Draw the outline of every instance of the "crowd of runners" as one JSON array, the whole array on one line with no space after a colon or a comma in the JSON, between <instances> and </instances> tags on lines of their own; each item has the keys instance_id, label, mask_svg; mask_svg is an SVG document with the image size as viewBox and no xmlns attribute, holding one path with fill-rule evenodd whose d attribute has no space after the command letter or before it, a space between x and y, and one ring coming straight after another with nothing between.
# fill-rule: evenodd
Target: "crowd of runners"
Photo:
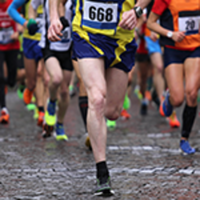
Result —
<instances>
[{"instance_id":1,"label":"crowd of runners","mask_svg":"<svg viewBox=\"0 0 200 200\"><path fill-rule=\"evenodd\" d=\"M95 195L111 196L114 192L111 187L109 171L106 162L106 148L107 128L115 128L117 118L121 117L126 120L134 120L129 112L131 92L135 93L141 102L140 115L148 115L148 106L150 101L154 102L160 115L166 118L172 128L181 127L180 140L180 149L184 154L195 154L195 149L191 147L188 140L197 113L197 100L200 83L200 36L199 32L200 4L198 0L187 1L183 0L137 0L116 0L112 1L100 0L81 0L77 1L67 0L0 0L0 106L1 110L0 123L9 123L10 117L9 112L13 112L6 103L7 87L13 87L17 85L17 94L24 102L28 110L34 110L34 119L37 119L37 124L41 129L41 133L44 138L51 137L54 132L56 140L68 141L68 137L63 125L65 115L71 99L77 91L80 111L85 127L86 140L85 145L93 152L97 171L97 186L95 190ZM185 105L182 115L182 125L178 120L174 108L180 106L185 101ZM135 76L136 87L132 88Z\"/></svg>"}]
</instances>

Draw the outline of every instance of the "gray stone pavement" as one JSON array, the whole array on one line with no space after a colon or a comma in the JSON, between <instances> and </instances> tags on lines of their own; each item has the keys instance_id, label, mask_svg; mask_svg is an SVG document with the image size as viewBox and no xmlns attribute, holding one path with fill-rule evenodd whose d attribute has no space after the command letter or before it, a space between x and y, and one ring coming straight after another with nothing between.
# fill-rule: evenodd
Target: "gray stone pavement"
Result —
<instances>
[{"instance_id":1,"label":"gray stone pavement","mask_svg":"<svg viewBox=\"0 0 200 200\"><path fill-rule=\"evenodd\" d=\"M7 96L7 103L10 114L11 120L9 125L0 125L0 200L77 200L104 199L92 196L92 191L95 185L95 165L92 153L84 146L84 127L79 112L77 95L72 98L68 111L65 118L65 126L66 132L69 137L69 142L58 142L52 137L44 140L41 135L41 129L36 126L36 121L33 120L33 113L27 110L22 101L18 99L16 92L10 91ZM171 130L165 118L160 117L158 112L150 103L147 117L141 117L139 114L140 103L132 93L131 99L132 105L130 111L132 117L129 121L118 120L116 129L108 132L107 153L108 166L110 170L113 189L116 191L115 196L106 199L113 200L194 200L200 199L200 130L199 115L196 119L191 136L190 142L192 146L196 147L197 153L191 156L184 156L179 153L179 146L180 128ZM178 109L178 115L180 120L181 109Z\"/></svg>"}]
</instances>

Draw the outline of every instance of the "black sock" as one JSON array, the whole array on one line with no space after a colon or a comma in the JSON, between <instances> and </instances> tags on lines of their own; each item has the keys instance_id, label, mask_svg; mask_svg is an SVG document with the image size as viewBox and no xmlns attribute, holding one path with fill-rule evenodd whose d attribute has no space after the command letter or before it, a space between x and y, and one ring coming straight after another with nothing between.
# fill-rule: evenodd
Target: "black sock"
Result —
<instances>
[{"instance_id":1,"label":"black sock","mask_svg":"<svg viewBox=\"0 0 200 200\"><path fill-rule=\"evenodd\" d=\"M49 99L50 103L55 104L57 100L57 99L54 100L50 99L50 101Z\"/></svg>"},{"instance_id":2,"label":"black sock","mask_svg":"<svg viewBox=\"0 0 200 200\"><path fill-rule=\"evenodd\" d=\"M6 107L6 102L5 97L6 99L5 94L5 85L4 84L0 84L0 106L1 108Z\"/></svg>"},{"instance_id":3,"label":"black sock","mask_svg":"<svg viewBox=\"0 0 200 200\"><path fill-rule=\"evenodd\" d=\"M185 106L182 117L183 123L182 127L181 136L188 139L191 131L192 127L193 126L196 115L197 110L197 106L193 107L188 107L190 106L186 105Z\"/></svg>"},{"instance_id":4,"label":"black sock","mask_svg":"<svg viewBox=\"0 0 200 200\"><path fill-rule=\"evenodd\" d=\"M40 112L44 112L44 107L42 106L38 106L39 113Z\"/></svg>"},{"instance_id":5,"label":"black sock","mask_svg":"<svg viewBox=\"0 0 200 200\"><path fill-rule=\"evenodd\" d=\"M86 96L80 96L79 99L79 107L83 121L85 126L87 132L87 118L88 104L88 97Z\"/></svg>"},{"instance_id":6,"label":"black sock","mask_svg":"<svg viewBox=\"0 0 200 200\"><path fill-rule=\"evenodd\" d=\"M106 161L101 161L103 162L96 163L97 173L97 178L99 179L100 183L100 184L108 182L107 181L109 176L109 172L107 166Z\"/></svg>"}]
</instances>

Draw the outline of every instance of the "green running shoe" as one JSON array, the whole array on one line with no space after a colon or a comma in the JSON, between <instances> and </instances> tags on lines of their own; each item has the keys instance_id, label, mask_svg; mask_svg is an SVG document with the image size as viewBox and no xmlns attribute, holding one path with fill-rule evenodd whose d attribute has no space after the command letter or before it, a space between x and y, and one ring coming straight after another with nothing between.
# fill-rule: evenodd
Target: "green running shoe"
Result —
<instances>
[{"instance_id":1,"label":"green running shoe","mask_svg":"<svg viewBox=\"0 0 200 200\"><path fill-rule=\"evenodd\" d=\"M54 126L56 122L56 102L53 102L53 103L49 101L47 106L47 110L45 112L45 118L46 124L50 126Z\"/></svg>"},{"instance_id":2,"label":"green running shoe","mask_svg":"<svg viewBox=\"0 0 200 200\"><path fill-rule=\"evenodd\" d=\"M19 98L19 99L23 99L23 92L26 86L24 85L19 85L19 86L17 90L17 94Z\"/></svg>"},{"instance_id":3,"label":"green running shoe","mask_svg":"<svg viewBox=\"0 0 200 200\"><path fill-rule=\"evenodd\" d=\"M30 111L31 111L35 109L36 107L36 105L32 103L28 104L27 103L26 108Z\"/></svg>"},{"instance_id":4,"label":"green running shoe","mask_svg":"<svg viewBox=\"0 0 200 200\"><path fill-rule=\"evenodd\" d=\"M130 100L127 94L126 93L124 100L123 107L126 111L127 110L130 108L131 104Z\"/></svg>"},{"instance_id":5,"label":"green running shoe","mask_svg":"<svg viewBox=\"0 0 200 200\"><path fill-rule=\"evenodd\" d=\"M39 111L37 106L35 106L33 117L33 118L37 120L39 116Z\"/></svg>"},{"instance_id":6,"label":"green running shoe","mask_svg":"<svg viewBox=\"0 0 200 200\"><path fill-rule=\"evenodd\" d=\"M97 184L94 194L96 196L101 196L106 197L113 196L114 194L114 192L111 188L110 176L106 181L105 183L101 183L99 179L97 179Z\"/></svg>"},{"instance_id":7,"label":"green running shoe","mask_svg":"<svg viewBox=\"0 0 200 200\"><path fill-rule=\"evenodd\" d=\"M108 120L107 118L106 123L106 124L109 129L113 129L116 128L116 121L114 120Z\"/></svg>"}]
</instances>

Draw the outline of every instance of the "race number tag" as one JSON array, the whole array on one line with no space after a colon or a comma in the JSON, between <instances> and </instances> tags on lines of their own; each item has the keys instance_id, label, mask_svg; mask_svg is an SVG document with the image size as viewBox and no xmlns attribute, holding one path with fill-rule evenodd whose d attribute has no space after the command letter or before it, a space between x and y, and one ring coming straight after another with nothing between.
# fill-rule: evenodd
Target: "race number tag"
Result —
<instances>
[{"instance_id":1,"label":"race number tag","mask_svg":"<svg viewBox=\"0 0 200 200\"><path fill-rule=\"evenodd\" d=\"M83 21L82 25L97 29L115 29L117 25L118 17L118 4L116 3L107 3L97 2L85 0L84 4Z\"/></svg>"},{"instance_id":2,"label":"race number tag","mask_svg":"<svg viewBox=\"0 0 200 200\"><path fill-rule=\"evenodd\" d=\"M183 15L183 11L180 15L179 13L178 23L179 31L184 31L186 35L197 34L199 30L200 14L199 12L187 12L185 11ZM193 13L193 17L192 15Z\"/></svg>"},{"instance_id":3,"label":"race number tag","mask_svg":"<svg viewBox=\"0 0 200 200\"><path fill-rule=\"evenodd\" d=\"M3 44L7 44L11 42L12 40L11 41L11 36L14 32L12 27L8 27L10 28L1 28L0 31L0 43Z\"/></svg>"},{"instance_id":4,"label":"race number tag","mask_svg":"<svg viewBox=\"0 0 200 200\"><path fill-rule=\"evenodd\" d=\"M62 43L66 43L70 41L71 39L71 28L70 27L66 27L62 32L63 36L62 34L61 41Z\"/></svg>"},{"instance_id":5,"label":"race number tag","mask_svg":"<svg viewBox=\"0 0 200 200\"><path fill-rule=\"evenodd\" d=\"M39 14L36 19L37 25L38 23L39 30L37 32L41 33L42 31L42 27L44 23L43 16L43 14Z\"/></svg>"}]
</instances>

